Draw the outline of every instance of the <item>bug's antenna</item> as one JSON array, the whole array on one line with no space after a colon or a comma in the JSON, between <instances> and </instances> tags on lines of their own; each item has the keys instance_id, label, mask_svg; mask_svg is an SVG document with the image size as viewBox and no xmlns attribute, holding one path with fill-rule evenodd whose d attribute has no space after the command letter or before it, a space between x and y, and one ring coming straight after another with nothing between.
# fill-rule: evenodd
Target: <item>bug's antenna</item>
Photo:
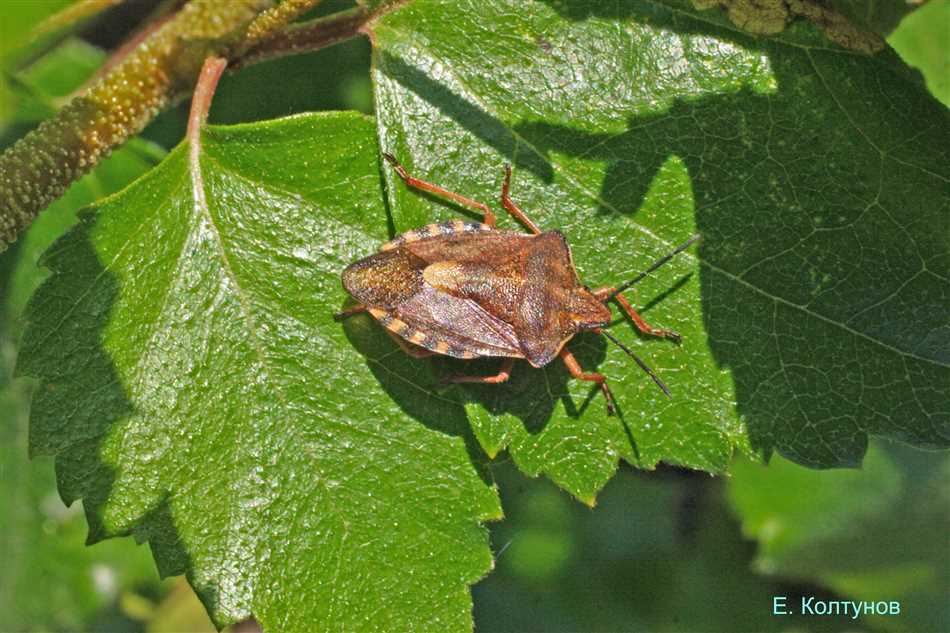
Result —
<instances>
[{"instance_id":1,"label":"bug's antenna","mask_svg":"<svg viewBox=\"0 0 950 633\"><path fill-rule=\"evenodd\" d=\"M618 294L637 283L648 275L668 262L676 255L685 250L694 243L701 239L701 234L694 234L691 238L668 254L654 262L651 266L634 278L616 287L614 290L604 301L608 301Z\"/></svg>"},{"instance_id":2,"label":"bug's antenna","mask_svg":"<svg viewBox=\"0 0 950 633\"><path fill-rule=\"evenodd\" d=\"M627 347L608 332L602 329L596 330L614 343L635 360L635 361L652 379L668 398L672 399L669 389L650 367Z\"/></svg>"}]
</instances>

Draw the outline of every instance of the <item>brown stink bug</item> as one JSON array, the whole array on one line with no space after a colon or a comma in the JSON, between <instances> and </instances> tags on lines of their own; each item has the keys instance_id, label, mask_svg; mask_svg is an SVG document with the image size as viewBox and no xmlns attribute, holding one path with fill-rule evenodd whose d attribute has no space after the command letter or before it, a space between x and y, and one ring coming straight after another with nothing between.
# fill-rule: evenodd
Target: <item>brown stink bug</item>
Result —
<instances>
[{"instance_id":1,"label":"brown stink bug","mask_svg":"<svg viewBox=\"0 0 950 633\"><path fill-rule=\"evenodd\" d=\"M614 298L642 333L681 340L674 331L653 328L645 322L621 293L698 240L697 234L635 278L619 286L592 290L580 283L564 235L556 230L542 232L509 198L511 168L506 165L501 197L502 206L530 230L530 234L495 229L495 216L486 205L411 176L391 154L383 154L408 186L438 195L483 213L482 223L454 220L409 231L382 245L379 252L348 266L342 274L343 286L360 304L335 315L339 318L366 311L377 320L406 353L418 358L438 354L465 359L497 357L505 358L497 375L485 376L456 375L443 380L448 383L501 383L508 379L515 359L525 359L534 367L543 367L559 356L574 378L598 383L606 399L609 414L614 412L613 398L602 373L585 373L565 344L578 332L591 331L603 334L632 357L668 397L670 392L656 374L639 358L603 329L612 318L606 303Z\"/></svg>"}]
</instances>

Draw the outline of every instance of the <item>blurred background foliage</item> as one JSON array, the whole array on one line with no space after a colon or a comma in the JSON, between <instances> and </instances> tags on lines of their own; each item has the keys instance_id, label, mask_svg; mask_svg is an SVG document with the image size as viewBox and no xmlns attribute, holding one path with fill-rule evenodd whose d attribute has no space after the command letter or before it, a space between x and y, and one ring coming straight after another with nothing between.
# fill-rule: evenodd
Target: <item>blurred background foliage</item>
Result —
<instances>
[{"instance_id":1,"label":"blurred background foliage","mask_svg":"<svg viewBox=\"0 0 950 633\"><path fill-rule=\"evenodd\" d=\"M860 471L813 471L775 457L768 467L737 460L730 476L718 479L670 467L643 473L624 466L601 494L597 509L587 509L545 480L527 480L500 455L494 467L507 518L491 527L497 569L473 588L478 631L950 631L950 541L950 456L874 442ZM78 208L120 189L157 163L184 136L187 103L162 114L145 132L68 190L0 260L0 561L0 631L211 631L215 630L183 578L159 579L147 547L120 538L86 547L81 502L68 509L59 501L51 459L27 460L29 384L12 377L23 307L45 273L37 264L40 255L74 220ZM6 147L56 109L95 72L110 50L155 6L151 0L130 0L69 32L26 46L31 28L70 2L66 0L6 0L0 22L0 148ZM372 112L369 43L359 38L317 53L279 60L246 69L223 78L210 115L213 123L256 121L305 111L347 109ZM892 46L923 75L932 94L950 106L950 1L933 0L908 15L888 39ZM772 597L779 595L795 606L802 595L831 600L900 600L904 611L901 617L771 617ZM333 0L319 10L328 14L352 3Z\"/></svg>"}]
</instances>

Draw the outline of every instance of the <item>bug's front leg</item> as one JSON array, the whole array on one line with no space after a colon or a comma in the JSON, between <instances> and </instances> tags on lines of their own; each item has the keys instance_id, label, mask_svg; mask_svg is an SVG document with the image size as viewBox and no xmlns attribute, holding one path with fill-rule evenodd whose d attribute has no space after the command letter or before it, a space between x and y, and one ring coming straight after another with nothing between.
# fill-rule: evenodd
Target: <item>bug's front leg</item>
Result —
<instances>
[{"instance_id":1,"label":"bug's front leg","mask_svg":"<svg viewBox=\"0 0 950 633\"><path fill-rule=\"evenodd\" d=\"M502 205L509 213L520 221L526 226L535 234L541 234L540 228L531 220L525 214L511 199L509 194L512 171L510 164L505 164L504 168L505 172L505 177L503 183L501 201Z\"/></svg>"},{"instance_id":2,"label":"bug's front leg","mask_svg":"<svg viewBox=\"0 0 950 633\"><path fill-rule=\"evenodd\" d=\"M411 176L392 154L384 153L384 158L390 163L406 185L444 197L483 214L483 223L494 228L496 223L495 216L487 205L443 188L432 183Z\"/></svg>"},{"instance_id":3,"label":"bug's front leg","mask_svg":"<svg viewBox=\"0 0 950 633\"><path fill-rule=\"evenodd\" d=\"M475 376L461 375L449 376L442 379L442 382L447 384L454 383L473 383L496 384L502 383L508 380L514 364L514 358L506 358L503 362L497 375L488 376Z\"/></svg>"},{"instance_id":4,"label":"bug's front leg","mask_svg":"<svg viewBox=\"0 0 950 633\"><path fill-rule=\"evenodd\" d=\"M615 294L614 298L642 333L654 336L665 337L680 343L682 339L681 335L673 330L656 328L647 324L630 303L622 294ZM594 296L600 301L604 301L612 295L616 289L615 287L607 287L597 289L593 291Z\"/></svg>"},{"instance_id":5,"label":"bug's front leg","mask_svg":"<svg viewBox=\"0 0 950 633\"><path fill-rule=\"evenodd\" d=\"M565 348L561 349L560 356L572 377L580 380L594 382L598 383L606 400L608 415L614 415L615 411L615 407L613 397L607 385L607 378L603 375L599 373L585 373L572 353Z\"/></svg>"}]
</instances>

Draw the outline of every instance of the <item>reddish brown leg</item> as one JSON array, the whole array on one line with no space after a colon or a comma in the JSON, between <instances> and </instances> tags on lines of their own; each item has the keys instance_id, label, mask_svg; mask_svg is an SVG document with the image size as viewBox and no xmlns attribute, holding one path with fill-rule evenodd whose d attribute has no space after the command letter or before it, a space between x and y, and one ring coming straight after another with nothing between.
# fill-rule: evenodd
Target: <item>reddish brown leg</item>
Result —
<instances>
[{"instance_id":1,"label":"reddish brown leg","mask_svg":"<svg viewBox=\"0 0 950 633\"><path fill-rule=\"evenodd\" d=\"M532 233L540 235L541 231L537 225L525 215L523 211L512 201L509 195L510 182L512 171L510 165L506 164L504 167L505 173L505 177L502 189L501 203L508 212L530 229Z\"/></svg>"},{"instance_id":2,"label":"reddish brown leg","mask_svg":"<svg viewBox=\"0 0 950 633\"><path fill-rule=\"evenodd\" d=\"M418 179L410 175L394 156L388 153L382 154L393 166L396 172L408 186L442 196L471 209L479 211L484 215L483 223L494 228L496 222L496 218L488 206L454 192L449 191L432 183Z\"/></svg>"},{"instance_id":3,"label":"reddish brown leg","mask_svg":"<svg viewBox=\"0 0 950 633\"><path fill-rule=\"evenodd\" d=\"M350 316L364 312L368 309L365 305L360 304L341 311L334 314L334 320L340 321Z\"/></svg>"},{"instance_id":4,"label":"reddish brown leg","mask_svg":"<svg viewBox=\"0 0 950 633\"><path fill-rule=\"evenodd\" d=\"M514 363L515 358L506 358L503 362L497 375L490 376L472 376L462 375L450 376L442 379L442 383L474 383L497 384L502 383L508 380Z\"/></svg>"},{"instance_id":5,"label":"reddish brown leg","mask_svg":"<svg viewBox=\"0 0 950 633\"><path fill-rule=\"evenodd\" d=\"M386 330L387 333L407 355L413 358L426 358L435 354L433 352L416 346L409 343L392 331Z\"/></svg>"},{"instance_id":6,"label":"reddish brown leg","mask_svg":"<svg viewBox=\"0 0 950 633\"><path fill-rule=\"evenodd\" d=\"M603 393L606 400L608 415L612 415L616 412L612 395L607 385L607 381L606 377L599 373L585 373L576 359L565 347L561 349L560 356L572 377L581 380L594 382L598 383Z\"/></svg>"},{"instance_id":7,"label":"reddish brown leg","mask_svg":"<svg viewBox=\"0 0 950 633\"><path fill-rule=\"evenodd\" d=\"M683 339L680 334L672 330L655 328L646 323L629 302L622 294L618 294L613 297L623 309L630 317L638 329L645 334L669 338L678 343ZM615 287L605 287L593 291L593 293L598 300L604 301L615 291Z\"/></svg>"}]
</instances>

